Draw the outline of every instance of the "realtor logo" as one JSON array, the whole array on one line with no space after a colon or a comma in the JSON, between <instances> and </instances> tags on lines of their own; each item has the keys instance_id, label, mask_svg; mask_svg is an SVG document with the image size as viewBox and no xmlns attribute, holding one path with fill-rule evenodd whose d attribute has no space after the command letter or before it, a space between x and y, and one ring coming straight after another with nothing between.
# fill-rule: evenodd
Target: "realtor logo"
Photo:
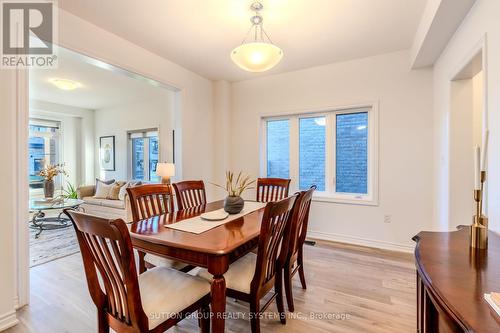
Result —
<instances>
[{"instance_id":1,"label":"realtor logo","mask_svg":"<svg viewBox=\"0 0 500 333\"><path fill-rule=\"evenodd\" d=\"M42 0L21 1L5 0L1 0L1 6L2 29L1 36L1 68L23 68L28 67L55 68L57 64L57 57L54 53L53 43L55 42L56 5L54 1Z\"/></svg>"}]
</instances>

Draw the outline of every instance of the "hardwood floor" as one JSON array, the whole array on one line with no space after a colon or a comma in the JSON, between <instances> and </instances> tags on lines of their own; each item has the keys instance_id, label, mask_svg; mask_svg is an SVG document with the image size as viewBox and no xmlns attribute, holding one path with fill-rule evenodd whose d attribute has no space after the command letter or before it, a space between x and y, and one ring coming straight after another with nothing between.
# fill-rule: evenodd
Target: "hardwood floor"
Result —
<instances>
[{"instance_id":1,"label":"hardwood floor","mask_svg":"<svg viewBox=\"0 0 500 333\"><path fill-rule=\"evenodd\" d=\"M301 289L298 275L294 279L295 313L288 316L286 326L281 325L278 318L272 318L276 313L276 304L271 305L267 313L271 318L261 320L262 332L395 332L399 333L416 331L415 307L415 269L412 255L333 243L318 242L315 247L305 246L305 269L308 286L307 292ZM80 255L79 253L31 269L31 304L17 312L21 323L5 332L9 333L34 332L38 333L89 332L96 332L96 310L89 296ZM250 320L241 317L248 314L248 304L228 299L228 314L236 318L226 320L226 332L250 332ZM197 321L193 318L182 322L169 331L181 333L198 331Z\"/></svg>"}]
</instances>

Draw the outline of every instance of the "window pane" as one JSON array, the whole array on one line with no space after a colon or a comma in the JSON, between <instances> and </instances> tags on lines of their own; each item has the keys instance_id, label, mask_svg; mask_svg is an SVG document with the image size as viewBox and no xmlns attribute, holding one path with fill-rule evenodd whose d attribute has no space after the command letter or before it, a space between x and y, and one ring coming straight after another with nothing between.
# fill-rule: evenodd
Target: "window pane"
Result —
<instances>
[{"instance_id":1,"label":"window pane","mask_svg":"<svg viewBox=\"0 0 500 333\"><path fill-rule=\"evenodd\" d=\"M34 136L30 136L28 141L29 157L29 180L30 188L43 188L43 177L39 176L39 172L43 169L44 165L45 153L45 142L44 138Z\"/></svg>"},{"instance_id":2,"label":"window pane","mask_svg":"<svg viewBox=\"0 0 500 333\"><path fill-rule=\"evenodd\" d=\"M58 134L58 128L54 126L45 126L37 124L29 124L28 154L29 182L29 188L43 188L43 177L39 176L39 172L44 168L44 166L49 164L53 165L59 163L58 152L59 137Z\"/></svg>"},{"instance_id":3,"label":"window pane","mask_svg":"<svg viewBox=\"0 0 500 333\"><path fill-rule=\"evenodd\" d=\"M316 117L314 118L301 118L299 121L299 186L300 190L304 190L309 189L311 185L316 185L318 191L325 191L325 133L326 117Z\"/></svg>"},{"instance_id":4,"label":"window pane","mask_svg":"<svg viewBox=\"0 0 500 333\"><path fill-rule=\"evenodd\" d=\"M160 181L160 177L156 175L156 166L158 162L159 151L158 150L159 147L158 142L158 137L153 136L149 138L149 156L150 180L154 182L158 182Z\"/></svg>"},{"instance_id":5,"label":"window pane","mask_svg":"<svg viewBox=\"0 0 500 333\"><path fill-rule=\"evenodd\" d=\"M336 192L344 193L367 194L368 150L368 112L361 113L341 114L336 115Z\"/></svg>"},{"instance_id":6,"label":"window pane","mask_svg":"<svg viewBox=\"0 0 500 333\"><path fill-rule=\"evenodd\" d=\"M132 141L132 178L138 180L144 180L144 138L133 138Z\"/></svg>"},{"instance_id":7,"label":"window pane","mask_svg":"<svg viewBox=\"0 0 500 333\"><path fill-rule=\"evenodd\" d=\"M278 120L276 121L267 121L267 177L289 178L289 120Z\"/></svg>"}]
</instances>

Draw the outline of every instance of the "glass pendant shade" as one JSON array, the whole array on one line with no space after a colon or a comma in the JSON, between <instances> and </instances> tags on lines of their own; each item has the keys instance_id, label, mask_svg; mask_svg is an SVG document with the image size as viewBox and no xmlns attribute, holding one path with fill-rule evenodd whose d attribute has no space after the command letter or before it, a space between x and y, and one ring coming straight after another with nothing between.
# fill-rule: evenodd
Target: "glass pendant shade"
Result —
<instances>
[{"instance_id":1,"label":"glass pendant shade","mask_svg":"<svg viewBox=\"0 0 500 333\"><path fill-rule=\"evenodd\" d=\"M278 47L270 43L262 42L249 42L236 47L231 53L231 59L236 65L245 70L251 72L264 72L276 66L281 60L283 56L283 51Z\"/></svg>"}]
</instances>

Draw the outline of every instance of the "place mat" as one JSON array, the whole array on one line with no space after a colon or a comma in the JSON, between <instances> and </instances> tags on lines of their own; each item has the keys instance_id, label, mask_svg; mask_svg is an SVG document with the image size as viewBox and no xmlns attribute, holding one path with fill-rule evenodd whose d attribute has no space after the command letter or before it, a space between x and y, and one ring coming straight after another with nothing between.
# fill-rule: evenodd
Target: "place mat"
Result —
<instances>
[{"instance_id":1,"label":"place mat","mask_svg":"<svg viewBox=\"0 0 500 333\"><path fill-rule=\"evenodd\" d=\"M218 221L210 221L204 220L199 216L198 216L175 223L165 225L165 227L173 229L192 233L196 234L200 234L216 227L232 221L237 219L243 216L265 207L266 203L263 203L251 201L246 201L243 209L239 214L229 215L226 219Z\"/></svg>"}]
</instances>

